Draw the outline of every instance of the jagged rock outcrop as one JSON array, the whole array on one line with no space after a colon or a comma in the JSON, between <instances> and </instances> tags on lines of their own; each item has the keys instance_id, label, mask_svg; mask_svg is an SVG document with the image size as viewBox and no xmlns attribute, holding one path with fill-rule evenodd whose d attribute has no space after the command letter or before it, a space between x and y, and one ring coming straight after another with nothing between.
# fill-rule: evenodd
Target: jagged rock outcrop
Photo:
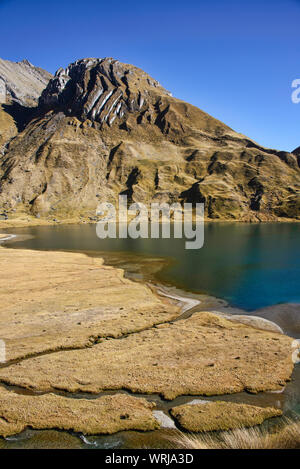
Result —
<instances>
[{"instance_id":1,"label":"jagged rock outcrop","mask_svg":"<svg viewBox=\"0 0 300 469\"><path fill-rule=\"evenodd\" d=\"M88 119L102 123L107 122L110 126L116 118L122 119L129 112L137 112L147 108L147 98L152 88L156 88L159 94L170 95L159 83L137 68L109 58L107 59L86 59L80 60L68 66L65 70L61 68L56 73L54 79L50 81L47 87L43 92L39 101L41 107L45 109L53 109L67 111L71 115L75 115L82 120Z\"/></svg>"},{"instance_id":2,"label":"jagged rock outcrop","mask_svg":"<svg viewBox=\"0 0 300 469\"><path fill-rule=\"evenodd\" d=\"M13 62L6 60L0 59L0 103L6 103L15 102L23 106L32 106L36 105L40 94L47 85L52 76L50 73L42 69L31 64L27 59L20 62Z\"/></svg>"},{"instance_id":3,"label":"jagged rock outcrop","mask_svg":"<svg viewBox=\"0 0 300 469\"><path fill-rule=\"evenodd\" d=\"M5 151L0 161L0 206L7 214L24 212L39 216L62 218L85 216L94 216L98 201L115 201L119 194L127 194L130 200L148 203L153 200L160 202L205 202L206 217L241 220L275 220L283 218L295 219L300 217L300 177L299 162L296 154L264 148L195 107L173 97L155 80L138 68L108 58L80 60L58 71L41 94L36 114Z\"/></svg>"}]
</instances>

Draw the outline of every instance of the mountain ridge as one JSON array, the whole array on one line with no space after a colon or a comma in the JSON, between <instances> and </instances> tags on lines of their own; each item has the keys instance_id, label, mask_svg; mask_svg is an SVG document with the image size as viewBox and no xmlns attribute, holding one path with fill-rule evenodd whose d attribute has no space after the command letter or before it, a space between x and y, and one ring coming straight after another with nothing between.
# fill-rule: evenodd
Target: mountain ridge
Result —
<instances>
[{"instance_id":1,"label":"mountain ridge","mask_svg":"<svg viewBox=\"0 0 300 469\"><path fill-rule=\"evenodd\" d=\"M267 221L285 219L300 219L300 180L299 159L296 154L265 148L190 104L175 98L156 81L142 70L111 58L88 58L78 60L64 69L59 69L41 93L34 116L6 147L0 160L0 206L10 217L15 213L24 213L47 218L89 217L93 220L98 201L116 201L120 193L127 194L130 201L136 201L148 204L152 201L161 202L205 202L206 218L248 221Z\"/></svg>"},{"instance_id":2,"label":"mountain ridge","mask_svg":"<svg viewBox=\"0 0 300 469\"><path fill-rule=\"evenodd\" d=\"M39 97L45 87L53 75L39 67L36 67L26 59L19 62L13 62L6 60L0 59L0 103L16 102L21 105L30 107L36 105Z\"/></svg>"}]
</instances>

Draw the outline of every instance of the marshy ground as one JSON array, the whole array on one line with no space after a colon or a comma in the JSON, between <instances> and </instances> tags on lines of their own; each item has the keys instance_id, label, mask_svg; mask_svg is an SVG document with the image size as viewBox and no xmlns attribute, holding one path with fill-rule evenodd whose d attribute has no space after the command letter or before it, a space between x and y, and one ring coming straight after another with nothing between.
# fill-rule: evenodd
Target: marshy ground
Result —
<instances>
[{"instance_id":1,"label":"marshy ground","mask_svg":"<svg viewBox=\"0 0 300 469\"><path fill-rule=\"evenodd\" d=\"M290 379L293 370L292 353L292 339L276 331L268 331L234 321L217 314L203 311L184 316L178 301L159 294L149 286L126 279L121 269L104 265L101 259L80 253L46 252L8 249L0 247L1 268L0 311L1 339L5 341L7 349L6 362L0 367L0 432L3 436L18 433L26 428L43 429L57 428L88 434L112 433L124 430L153 430L160 427L160 422L155 417L153 395L159 395L170 401L168 417L184 428L196 431L207 430L208 422L217 421L216 429L235 428L241 424L236 420L239 411L243 417L242 424L246 426L259 424L267 418L280 415L281 411L271 406L260 407L233 403L216 403L178 406L174 400L177 396L228 395L245 391L253 393L269 390L280 391ZM216 414L219 405L223 410ZM208 418L202 419L206 410Z\"/></svg>"}]
</instances>

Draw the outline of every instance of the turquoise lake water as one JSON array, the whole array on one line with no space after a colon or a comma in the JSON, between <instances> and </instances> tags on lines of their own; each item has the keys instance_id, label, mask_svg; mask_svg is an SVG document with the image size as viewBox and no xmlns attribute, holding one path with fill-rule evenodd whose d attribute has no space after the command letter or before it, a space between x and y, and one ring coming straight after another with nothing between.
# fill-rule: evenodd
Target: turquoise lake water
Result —
<instances>
[{"instance_id":1,"label":"turquoise lake water","mask_svg":"<svg viewBox=\"0 0 300 469\"><path fill-rule=\"evenodd\" d=\"M169 261L157 277L162 281L174 284L186 290L208 294L225 300L231 305L249 311L281 303L300 303L300 225L295 223L262 224L206 223L204 246L198 250L185 250L185 239L112 239L100 240L96 235L96 225L65 225L23 228L7 230L12 233L29 234L33 238L13 244L16 247L24 247L33 249L52 250L57 249L116 252L129 252L134 254L168 258Z\"/></svg>"}]
</instances>

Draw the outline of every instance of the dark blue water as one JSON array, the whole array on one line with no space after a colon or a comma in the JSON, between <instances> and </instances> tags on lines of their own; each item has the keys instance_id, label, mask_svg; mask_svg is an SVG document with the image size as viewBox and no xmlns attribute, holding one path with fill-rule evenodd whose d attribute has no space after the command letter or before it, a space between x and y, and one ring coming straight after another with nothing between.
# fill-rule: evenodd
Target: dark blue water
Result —
<instances>
[{"instance_id":1,"label":"dark blue water","mask_svg":"<svg viewBox=\"0 0 300 469\"><path fill-rule=\"evenodd\" d=\"M204 247L199 250L185 250L185 239L147 239L101 240L97 238L95 225L70 225L50 227L35 227L10 230L10 232L31 234L35 238L18 243L19 246L34 249L55 249L109 251L123 251L144 255L168 257L171 261L159 274L159 280L169 282L188 290L204 293L227 300L230 304L249 311L280 303L300 303L300 225L291 223L265 224L207 223L205 227L205 238Z\"/></svg>"}]
</instances>

